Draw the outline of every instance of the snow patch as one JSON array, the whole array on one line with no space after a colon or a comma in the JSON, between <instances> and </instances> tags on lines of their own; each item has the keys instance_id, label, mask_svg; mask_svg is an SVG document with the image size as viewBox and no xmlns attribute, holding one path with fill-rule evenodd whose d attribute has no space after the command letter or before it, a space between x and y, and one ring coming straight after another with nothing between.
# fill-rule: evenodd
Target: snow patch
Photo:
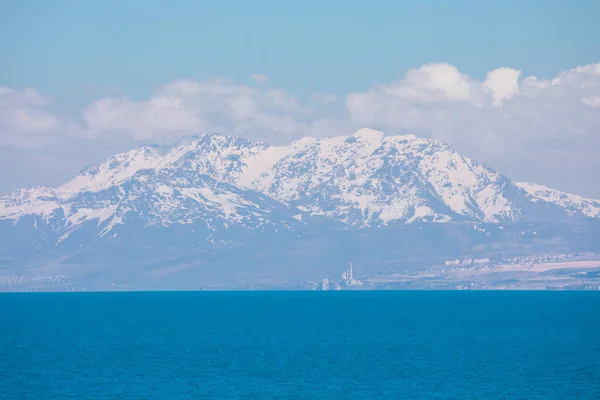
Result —
<instances>
[{"instance_id":1,"label":"snow patch","mask_svg":"<svg viewBox=\"0 0 600 400\"><path fill-rule=\"evenodd\" d=\"M520 188L526 191L532 198L532 200L540 200L548 203L552 203L571 210L572 211L579 211L586 216L593 218L600 218L600 200L589 199L576 195L567 193L541 185L524 182L516 182L515 184Z\"/></svg>"},{"instance_id":2,"label":"snow patch","mask_svg":"<svg viewBox=\"0 0 600 400\"><path fill-rule=\"evenodd\" d=\"M246 166L243 170L237 182L239 185L247 187L255 180L274 166L277 162L288 154L290 149L286 146L274 146L266 149L246 161Z\"/></svg>"}]
</instances>

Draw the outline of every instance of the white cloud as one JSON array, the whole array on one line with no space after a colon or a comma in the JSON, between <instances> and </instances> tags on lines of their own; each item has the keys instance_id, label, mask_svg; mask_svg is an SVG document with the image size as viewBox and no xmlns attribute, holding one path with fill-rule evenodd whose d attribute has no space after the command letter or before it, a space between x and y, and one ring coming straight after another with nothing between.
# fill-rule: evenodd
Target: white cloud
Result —
<instances>
[{"instance_id":1,"label":"white cloud","mask_svg":"<svg viewBox=\"0 0 600 400\"><path fill-rule=\"evenodd\" d=\"M177 80L157 89L150 98L134 100L124 96L112 95L89 104L81 112L81 123L55 115L51 110L53 100L32 89L16 90L0 86L0 146L28 146L43 143L58 136L95 137L97 142L107 135L118 134L124 138L161 142L175 141L180 135L204 131L228 133L279 144L309 135L324 137L346 134L362 126L383 130L390 134L411 133L433 137L447 142L458 150L517 179L526 179L572 191L576 184L599 187L594 171L600 169L600 159L597 155L600 141L600 63L582 66L561 73L551 79L540 79L534 76L523 77L518 69L503 67L488 72L483 80L471 77L449 64L429 64L408 71L402 79L349 94L339 103L335 95L316 92L311 94L308 103L302 103L282 89L238 84L223 79L199 80Z\"/></svg>"},{"instance_id":2,"label":"white cloud","mask_svg":"<svg viewBox=\"0 0 600 400\"><path fill-rule=\"evenodd\" d=\"M167 133L174 133L179 134L197 130L201 122L194 116L193 111L185 107L181 99L176 97L164 96L159 95L147 101L137 102L124 98L113 99L109 98L102 99L86 107L82 112L83 119L92 130L97 132L108 131L128 132L136 139L147 139L152 137L156 134Z\"/></svg>"},{"instance_id":3,"label":"white cloud","mask_svg":"<svg viewBox=\"0 0 600 400\"><path fill-rule=\"evenodd\" d=\"M24 134L35 133L49 131L58 128L58 122L57 118L45 110L34 108L3 108L0 112L0 123L2 127L13 132L21 132Z\"/></svg>"},{"instance_id":4,"label":"white cloud","mask_svg":"<svg viewBox=\"0 0 600 400\"><path fill-rule=\"evenodd\" d=\"M42 95L34 89L28 88L18 91L4 86L0 86L0 106L4 108L29 107L39 107L51 105L54 102L52 98Z\"/></svg>"},{"instance_id":5,"label":"white cloud","mask_svg":"<svg viewBox=\"0 0 600 400\"><path fill-rule=\"evenodd\" d=\"M261 83L265 83L269 80L269 76L265 74L253 74L251 77L251 79L257 82Z\"/></svg>"},{"instance_id":6,"label":"white cloud","mask_svg":"<svg viewBox=\"0 0 600 400\"><path fill-rule=\"evenodd\" d=\"M587 65L563 72L553 79L541 80L534 77L520 79L520 70L502 68L489 72L483 82L459 73L456 69L445 64L427 66L409 72L404 79L384 85L377 85L363 92L352 93L346 97L346 104L350 119L360 124L398 133L407 132L430 136L446 141L458 149L519 179L537 179L551 185L553 180L567 186L572 185L568 180L599 184L590 171L600 169L600 160L597 155L600 144L600 114L595 106L600 104L600 64ZM567 170L578 171L579 176L559 181Z\"/></svg>"},{"instance_id":7,"label":"white cloud","mask_svg":"<svg viewBox=\"0 0 600 400\"><path fill-rule=\"evenodd\" d=\"M278 89L268 90L265 94L265 106L266 106L274 110L277 110L294 113L306 113L310 111L308 109L299 105L296 99L283 91Z\"/></svg>"},{"instance_id":8,"label":"white cloud","mask_svg":"<svg viewBox=\"0 0 600 400\"><path fill-rule=\"evenodd\" d=\"M521 74L521 71L515 69L502 67L489 72L488 73L483 84L484 87L491 91L495 106L501 106L504 100L507 100L519 92L519 78Z\"/></svg>"},{"instance_id":9,"label":"white cloud","mask_svg":"<svg viewBox=\"0 0 600 400\"><path fill-rule=\"evenodd\" d=\"M345 103L350 119L361 124L395 128L413 131L422 129L431 112L438 114L438 118L454 112L457 107L464 107L475 108L481 106L485 98L485 91L481 83L459 72L457 68L448 64L428 64L416 69L409 70L404 79L386 84L379 84L363 92L350 93L346 98Z\"/></svg>"},{"instance_id":10,"label":"white cloud","mask_svg":"<svg viewBox=\"0 0 600 400\"><path fill-rule=\"evenodd\" d=\"M34 89L28 88L21 90L17 90L0 85L0 146L17 147L40 147L54 141L66 138L80 138L91 137L91 131L84 127L73 118L59 116L52 111L51 107L54 103L54 99L43 95Z\"/></svg>"},{"instance_id":11,"label":"white cloud","mask_svg":"<svg viewBox=\"0 0 600 400\"><path fill-rule=\"evenodd\" d=\"M404 80L392 84L384 88L389 96L399 97L412 102L424 104L429 104L435 102L459 101L472 102L477 102L480 96L478 88L476 84L471 78L466 75L461 73L456 67L445 63L437 63L435 64L427 64L417 69L413 69L408 72Z\"/></svg>"},{"instance_id":12,"label":"white cloud","mask_svg":"<svg viewBox=\"0 0 600 400\"><path fill-rule=\"evenodd\" d=\"M18 91L4 86L0 86L0 145L19 146L34 146L58 128L60 124L58 118L48 111L46 107L53 103L52 99L42 95L35 90L28 88Z\"/></svg>"},{"instance_id":13,"label":"white cloud","mask_svg":"<svg viewBox=\"0 0 600 400\"><path fill-rule=\"evenodd\" d=\"M409 72L404 79L385 85L377 85L366 91L351 93L346 98L346 105L350 119L363 125L373 125L395 131L412 131L423 132L451 142L460 139L484 142L493 137L507 143L542 136L548 140L554 135L577 134L592 134L598 131L598 113L591 109L600 91L600 75L597 65L581 67L562 73L552 80L538 80L535 76L519 80L520 71L508 68L500 68L488 73L486 79L482 82L462 74L448 64L430 65Z\"/></svg>"},{"instance_id":14,"label":"white cloud","mask_svg":"<svg viewBox=\"0 0 600 400\"><path fill-rule=\"evenodd\" d=\"M286 138L298 136L306 127L297 119L309 114L309 110L299 105L295 98L279 89L258 89L220 79L215 79L202 82L193 80L178 80L158 89L150 99L142 101L133 101L126 98L106 98L91 104L82 111L82 118L92 130L99 133L106 132L125 132L137 139L146 139L153 138L171 140L185 133L204 131L216 131L268 139L280 136Z\"/></svg>"},{"instance_id":15,"label":"white cloud","mask_svg":"<svg viewBox=\"0 0 600 400\"><path fill-rule=\"evenodd\" d=\"M586 105L590 107L600 107L600 96L590 96L582 99L582 104Z\"/></svg>"}]
</instances>

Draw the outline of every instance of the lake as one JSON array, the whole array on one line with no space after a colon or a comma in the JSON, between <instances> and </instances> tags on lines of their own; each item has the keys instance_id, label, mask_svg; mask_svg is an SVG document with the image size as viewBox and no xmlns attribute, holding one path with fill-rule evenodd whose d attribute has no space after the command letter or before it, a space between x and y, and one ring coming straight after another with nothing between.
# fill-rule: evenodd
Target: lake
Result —
<instances>
[{"instance_id":1,"label":"lake","mask_svg":"<svg viewBox=\"0 0 600 400\"><path fill-rule=\"evenodd\" d=\"M126 293L32 293L0 295L0 399L304 399L445 399L449 398L490 399L591 399L600 397L600 292L463 292L342 291L338 292L150 292Z\"/></svg>"}]
</instances>

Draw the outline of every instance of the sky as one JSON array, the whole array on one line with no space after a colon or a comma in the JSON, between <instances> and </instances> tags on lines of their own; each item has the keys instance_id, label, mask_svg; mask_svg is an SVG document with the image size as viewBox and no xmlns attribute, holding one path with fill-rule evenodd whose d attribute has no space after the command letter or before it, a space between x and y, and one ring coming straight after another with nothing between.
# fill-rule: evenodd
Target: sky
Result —
<instances>
[{"instance_id":1,"label":"sky","mask_svg":"<svg viewBox=\"0 0 600 400\"><path fill-rule=\"evenodd\" d=\"M0 0L0 195L29 185L59 185L74 176L82 167L143 143L171 143L188 134L210 131L281 144L306 136L328 137L349 134L362 127L376 128L390 135L410 133L443 140L461 152L519 181L529 181L590 197L600 198L600 35L600 2L594 1L424 1L250 1L54 0Z\"/></svg>"}]
</instances>

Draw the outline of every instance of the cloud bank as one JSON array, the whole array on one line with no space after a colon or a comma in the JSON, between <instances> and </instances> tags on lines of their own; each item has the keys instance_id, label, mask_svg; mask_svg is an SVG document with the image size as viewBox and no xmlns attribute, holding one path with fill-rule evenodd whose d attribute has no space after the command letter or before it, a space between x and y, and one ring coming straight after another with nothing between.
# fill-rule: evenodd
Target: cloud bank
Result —
<instances>
[{"instance_id":1,"label":"cloud bank","mask_svg":"<svg viewBox=\"0 0 600 400\"><path fill-rule=\"evenodd\" d=\"M201 82L190 80L178 80L158 89L152 98L144 101L133 101L125 97L115 98L104 98L86 107L82 112L82 119L91 130L98 133L113 132L121 132L139 140L149 140L155 138L161 141L168 141L191 132L217 132L254 137L258 135L267 140L273 135L300 136L306 127L297 118L308 112L293 97L281 90L269 88L257 89L244 85L240 85L220 79Z\"/></svg>"},{"instance_id":2,"label":"cloud bank","mask_svg":"<svg viewBox=\"0 0 600 400\"><path fill-rule=\"evenodd\" d=\"M270 87L267 75L255 74L250 78L261 85L251 86L218 79L204 81L178 80L156 89L149 99L135 100L119 95L107 96L85 106L78 116L58 116L52 112L53 100L32 89L19 90L0 86L0 146L6 148L41 146L75 136L100 141L118 135L148 142L170 142L184 134L207 131L231 134L274 143L283 143L308 135L323 137L344 134L363 126L379 129L391 134L411 133L440 139L471 156L519 179L530 179L551 185L555 175L558 187L576 179L580 187L598 186L597 192L600 197L600 181L587 171L600 168L599 154L600 144L600 63L581 66L561 73L552 79L539 79L534 76L525 76L517 69L502 67L489 71L483 80L478 80L445 63L434 63L410 70L399 80L375 86L340 97L333 94L315 92L305 101L300 101L283 89Z\"/></svg>"},{"instance_id":3,"label":"cloud bank","mask_svg":"<svg viewBox=\"0 0 600 400\"><path fill-rule=\"evenodd\" d=\"M452 143L468 143L476 147L490 147L497 152L506 153L511 147L538 145L541 141L549 145L569 139L597 144L599 139L600 115L596 100L600 89L600 64L589 65L564 72L550 80L539 80L534 75L521 79L521 71L509 68L500 68L489 72L483 82L470 78L448 64L430 64L408 72L403 80L384 85L379 85L364 92L353 93L347 96L346 105L350 119L364 125L376 125L387 129L414 132L421 132ZM537 148L528 147L532 152Z\"/></svg>"}]
</instances>

